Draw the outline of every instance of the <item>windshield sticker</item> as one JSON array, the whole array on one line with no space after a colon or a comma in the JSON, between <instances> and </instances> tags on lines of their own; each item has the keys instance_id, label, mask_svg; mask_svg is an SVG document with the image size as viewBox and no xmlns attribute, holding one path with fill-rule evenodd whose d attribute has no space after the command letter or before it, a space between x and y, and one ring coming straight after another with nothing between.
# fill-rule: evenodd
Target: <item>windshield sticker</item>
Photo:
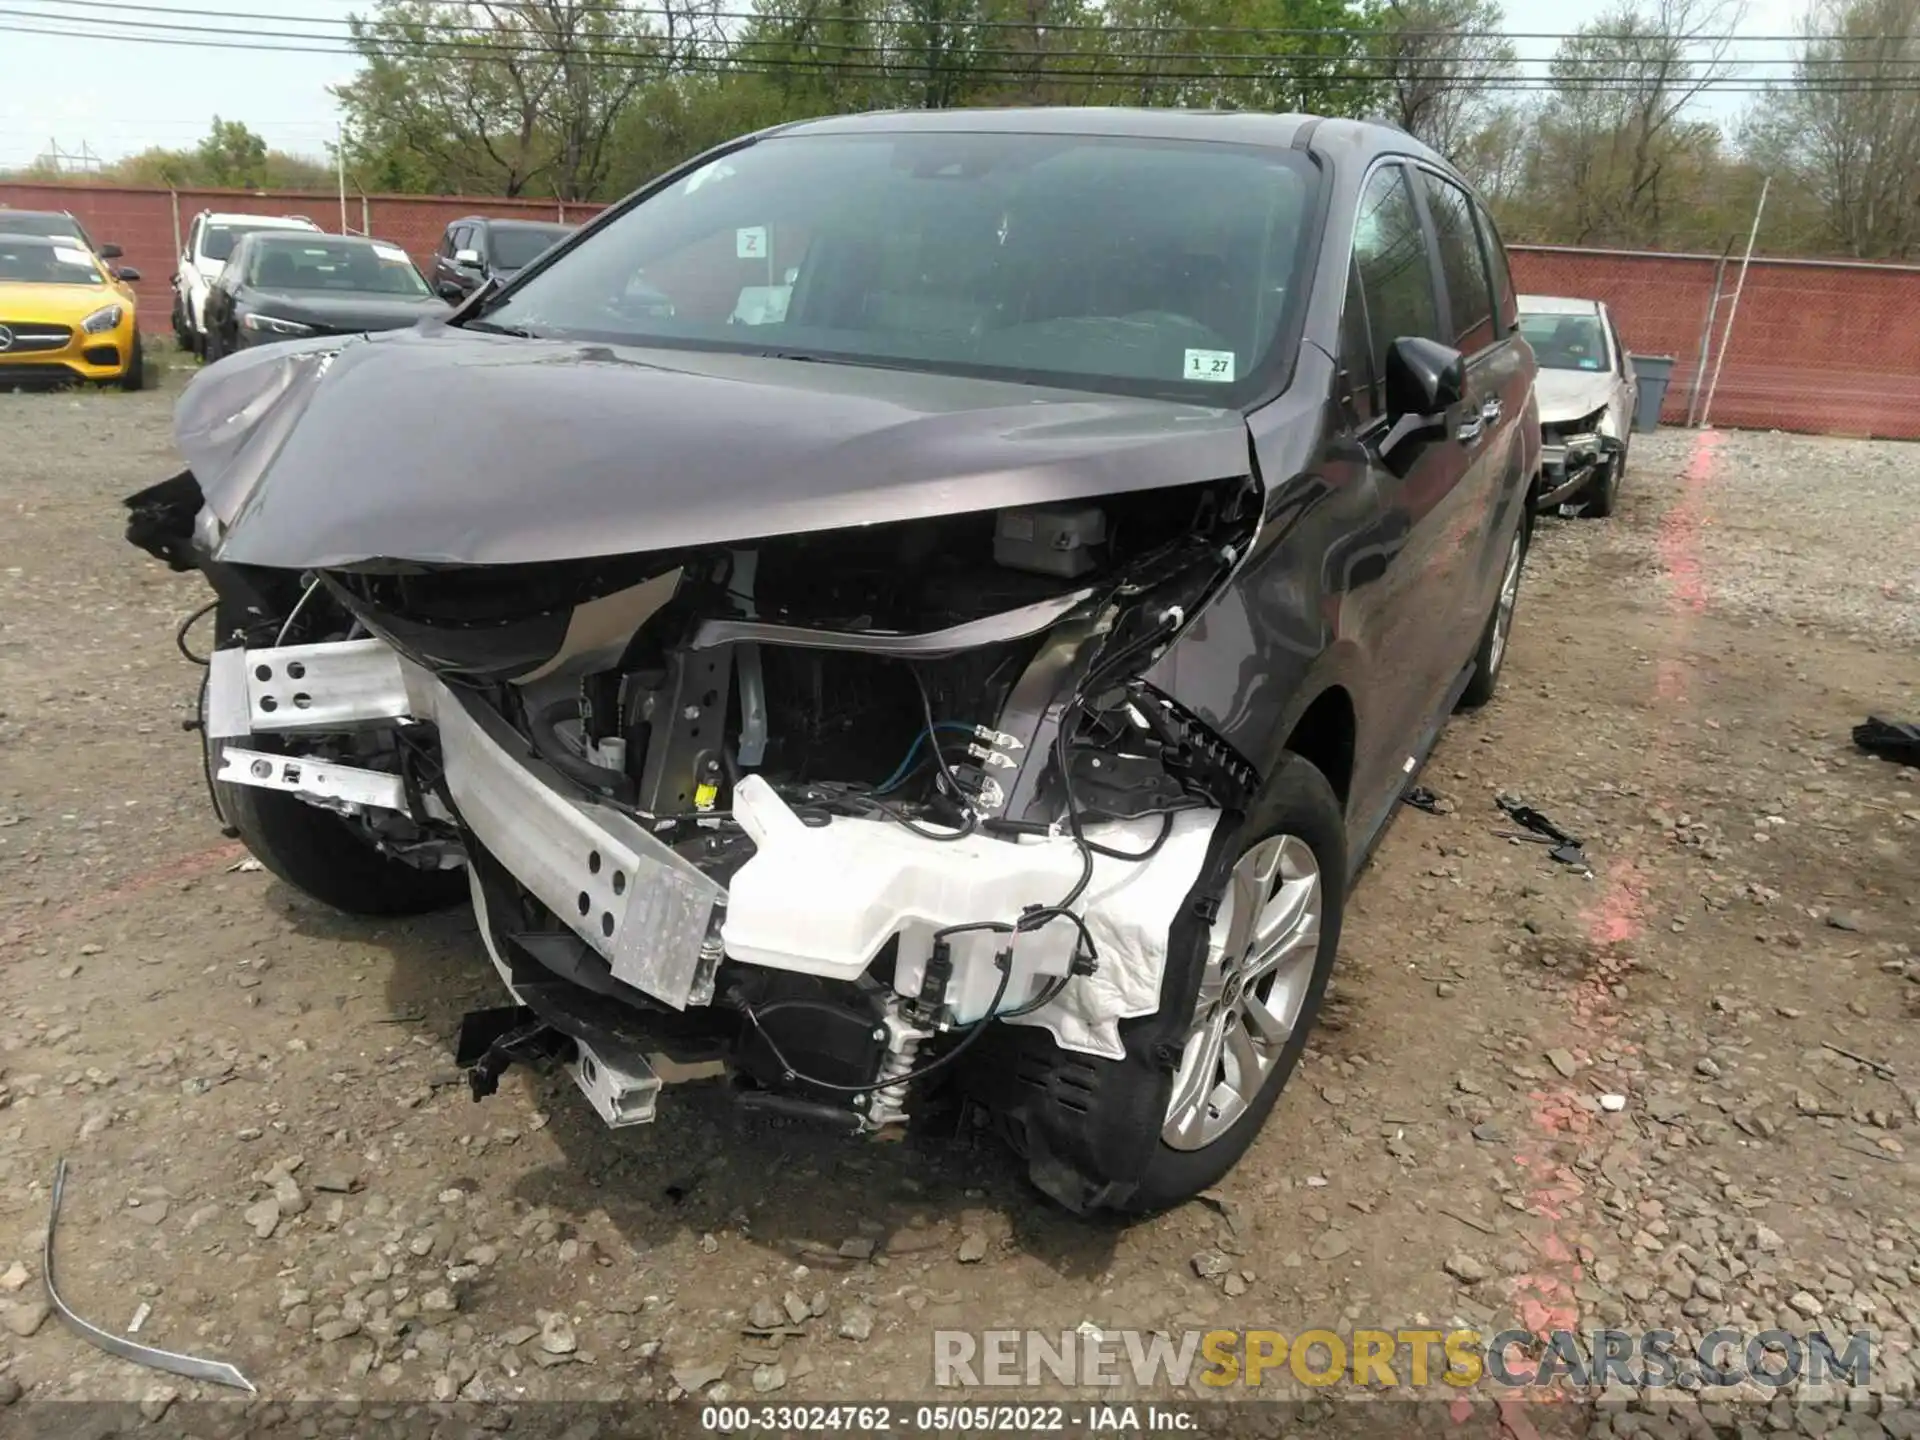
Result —
<instances>
[{"instance_id":1,"label":"windshield sticker","mask_svg":"<svg viewBox=\"0 0 1920 1440\"><path fill-rule=\"evenodd\" d=\"M92 260L90 253L85 250L55 245L53 252L57 260L64 264L86 266L91 266Z\"/></svg>"},{"instance_id":2,"label":"windshield sticker","mask_svg":"<svg viewBox=\"0 0 1920 1440\"><path fill-rule=\"evenodd\" d=\"M1597 359L1589 358L1583 358L1578 362L1581 369L1590 370L1596 370L1600 368L1600 363Z\"/></svg>"},{"instance_id":3,"label":"windshield sticker","mask_svg":"<svg viewBox=\"0 0 1920 1440\"><path fill-rule=\"evenodd\" d=\"M384 260L402 263L410 263L409 257L405 251L397 247L375 243L373 248L377 256Z\"/></svg>"},{"instance_id":4,"label":"windshield sticker","mask_svg":"<svg viewBox=\"0 0 1920 1440\"><path fill-rule=\"evenodd\" d=\"M682 194L692 194L710 181L724 180L736 173L733 167L723 160L716 160L698 170L687 179L682 190Z\"/></svg>"},{"instance_id":5,"label":"windshield sticker","mask_svg":"<svg viewBox=\"0 0 1920 1440\"><path fill-rule=\"evenodd\" d=\"M765 259L768 254L766 226L739 227L736 232L736 256L740 259Z\"/></svg>"},{"instance_id":6,"label":"windshield sticker","mask_svg":"<svg viewBox=\"0 0 1920 1440\"><path fill-rule=\"evenodd\" d=\"M1232 350L1186 349L1183 377L1188 380L1221 383L1232 382L1235 378L1236 353Z\"/></svg>"},{"instance_id":7,"label":"windshield sticker","mask_svg":"<svg viewBox=\"0 0 1920 1440\"><path fill-rule=\"evenodd\" d=\"M784 322L791 294L791 286L753 286L742 288L729 323L749 325L776 324Z\"/></svg>"}]
</instances>

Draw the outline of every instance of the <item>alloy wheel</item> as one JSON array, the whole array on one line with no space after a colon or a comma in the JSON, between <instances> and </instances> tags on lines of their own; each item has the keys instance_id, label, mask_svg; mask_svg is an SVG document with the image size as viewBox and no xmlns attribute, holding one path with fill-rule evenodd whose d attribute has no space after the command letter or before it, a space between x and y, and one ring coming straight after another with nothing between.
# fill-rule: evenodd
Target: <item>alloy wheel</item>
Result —
<instances>
[{"instance_id":1,"label":"alloy wheel","mask_svg":"<svg viewBox=\"0 0 1920 1440\"><path fill-rule=\"evenodd\" d=\"M1276 835L1257 843L1235 864L1211 930L1191 1029L1186 1039L1162 1132L1163 1141L1175 1150L1199 1150L1215 1142L1241 1118L1261 1093L1296 1026L1312 981L1325 904L1321 871L1310 847L1296 836Z\"/></svg>"},{"instance_id":2,"label":"alloy wheel","mask_svg":"<svg viewBox=\"0 0 1920 1440\"><path fill-rule=\"evenodd\" d=\"M1507 560L1498 597L1491 645L1488 660L1488 671L1497 673L1503 659L1514 612L1521 578L1524 547L1523 536L1516 532Z\"/></svg>"}]
</instances>

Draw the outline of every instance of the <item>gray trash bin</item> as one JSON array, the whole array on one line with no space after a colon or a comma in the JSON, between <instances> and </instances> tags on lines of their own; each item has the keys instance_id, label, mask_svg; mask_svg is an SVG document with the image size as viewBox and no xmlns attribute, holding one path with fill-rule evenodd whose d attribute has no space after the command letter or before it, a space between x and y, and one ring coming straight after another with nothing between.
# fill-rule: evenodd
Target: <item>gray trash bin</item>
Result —
<instances>
[{"instance_id":1,"label":"gray trash bin","mask_svg":"<svg viewBox=\"0 0 1920 1440\"><path fill-rule=\"evenodd\" d=\"M1633 425L1634 432L1649 433L1657 430L1664 400L1675 361L1673 356L1630 355L1639 383Z\"/></svg>"}]
</instances>

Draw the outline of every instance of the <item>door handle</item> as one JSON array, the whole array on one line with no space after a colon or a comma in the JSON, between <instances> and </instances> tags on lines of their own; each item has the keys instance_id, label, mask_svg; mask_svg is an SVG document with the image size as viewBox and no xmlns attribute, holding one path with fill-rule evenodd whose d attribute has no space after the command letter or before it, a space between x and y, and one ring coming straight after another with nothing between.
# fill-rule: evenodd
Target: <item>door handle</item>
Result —
<instances>
[{"instance_id":1,"label":"door handle","mask_svg":"<svg viewBox=\"0 0 1920 1440\"><path fill-rule=\"evenodd\" d=\"M1487 424L1493 424L1498 422L1503 412L1502 402L1495 396L1485 400L1481 407L1480 414L1483 422Z\"/></svg>"},{"instance_id":2,"label":"door handle","mask_svg":"<svg viewBox=\"0 0 1920 1440\"><path fill-rule=\"evenodd\" d=\"M1482 432L1485 421L1476 413L1460 423L1455 432L1456 439L1462 443L1470 443L1478 439Z\"/></svg>"}]
</instances>

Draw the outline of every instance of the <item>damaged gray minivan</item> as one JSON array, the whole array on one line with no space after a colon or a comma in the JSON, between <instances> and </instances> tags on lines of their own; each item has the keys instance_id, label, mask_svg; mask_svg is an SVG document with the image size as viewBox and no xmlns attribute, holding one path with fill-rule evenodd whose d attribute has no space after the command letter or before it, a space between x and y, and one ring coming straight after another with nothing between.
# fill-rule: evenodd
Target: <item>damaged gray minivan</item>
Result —
<instances>
[{"instance_id":1,"label":"damaged gray minivan","mask_svg":"<svg viewBox=\"0 0 1920 1440\"><path fill-rule=\"evenodd\" d=\"M670 1081L722 1073L742 1103L877 1134L964 1102L994 1115L1041 1189L1073 1209L1154 1210L1212 1185L1249 1146L1302 1052L1332 968L1347 889L1449 712L1493 693L1520 584L1540 432L1503 249L1483 208L1445 163L1398 131L1314 118L1087 109L850 116L769 130L703 156L621 203L514 279L411 331L297 342L223 359L190 384L175 419L187 471L131 498L130 540L212 582L217 630L199 709L209 790L223 820L281 880L346 911L396 914L470 897L507 1003L467 1018L460 1045L477 1096L516 1060L562 1065L608 1124L675 1123Z\"/></svg>"}]
</instances>

